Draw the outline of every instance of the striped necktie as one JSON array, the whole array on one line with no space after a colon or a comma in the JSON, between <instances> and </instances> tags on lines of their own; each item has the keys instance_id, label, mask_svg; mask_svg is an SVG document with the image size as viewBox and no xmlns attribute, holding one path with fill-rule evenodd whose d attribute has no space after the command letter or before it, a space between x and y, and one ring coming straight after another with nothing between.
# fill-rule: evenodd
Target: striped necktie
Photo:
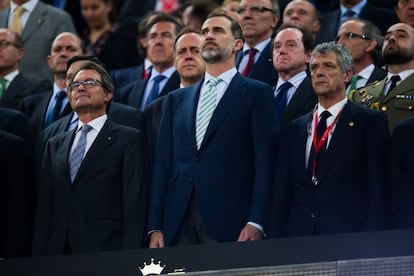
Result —
<instances>
[{"instance_id":1,"label":"striped necktie","mask_svg":"<svg viewBox=\"0 0 414 276\"><path fill-rule=\"evenodd\" d=\"M69 159L70 172L71 182L73 182L83 160L85 153L86 146L87 140L87 133L93 128L89 125L85 124L80 128L81 132L81 134L77 144L74 149Z\"/></svg>"},{"instance_id":2,"label":"striped necktie","mask_svg":"<svg viewBox=\"0 0 414 276\"><path fill-rule=\"evenodd\" d=\"M22 19L21 17L23 13L25 10L25 8L21 6L17 6L14 12L9 29L19 34L21 34L23 27L22 23Z\"/></svg>"},{"instance_id":3,"label":"striped necktie","mask_svg":"<svg viewBox=\"0 0 414 276\"><path fill-rule=\"evenodd\" d=\"M217 78L213 78L208 81L206 90L204 92L202 97L200 101L196 119L196 137L197 149L199 149L203 140L209 123L214 110L215 110L217 103L217 87L216 89L217 84L223 80Z\"/></svg>"}]
</instances>

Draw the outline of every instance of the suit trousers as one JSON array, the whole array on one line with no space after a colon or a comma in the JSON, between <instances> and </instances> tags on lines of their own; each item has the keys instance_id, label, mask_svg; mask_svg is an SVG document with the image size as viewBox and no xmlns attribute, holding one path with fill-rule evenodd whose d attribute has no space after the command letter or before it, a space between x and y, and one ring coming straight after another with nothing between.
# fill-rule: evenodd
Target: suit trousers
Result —
<instances>
[{"instance_id":1,"label":"suit trousers","mask_svg":"<svg viewBox=\"0 0 414 276\"><path fill-rule=\"evenodd\" d=\"M215 243L219 242L210 236L203 222L196 204L195 195L194 189L193 189L188 206L181 225L178 231L177 235L171 245L173 246L182 245L196 244Z\"/></svg>"}]
</instances>

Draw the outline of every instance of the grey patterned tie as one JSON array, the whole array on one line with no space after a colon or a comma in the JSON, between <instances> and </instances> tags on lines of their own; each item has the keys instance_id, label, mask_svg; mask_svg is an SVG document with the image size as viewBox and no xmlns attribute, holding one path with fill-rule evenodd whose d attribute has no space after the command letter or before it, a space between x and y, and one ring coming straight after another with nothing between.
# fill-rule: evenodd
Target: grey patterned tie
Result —
<instances>
[{"instance_id":1,"label":"grey patterned tie","mask_svg":"<svg viewBox=\"0 0 414 276\"><path fill-rule=\"evenodd\" d=\"M73 182L76 175L82 162L84 156L86 145L87 139L87 133L93 128L89 125L84 125L79 129L81 130L81 134L77 144L71 155L69 159L70 173L72 183Z\"/></svg>"},{"instance_id":2,"label":"grey patterned tie","mask_svg":"<svg viewBox=\"0 0 414 276\"><path fill-rule=\"evenodd\" d=\"M208 81L207 87L200 102L196 119L196 137L197 149L199 149L204 138L205 133L208 125L210 121L212 114L216 107L217 90L216 85L222 81L221 79L213 78Z\"/></svg>"}]
</instances>

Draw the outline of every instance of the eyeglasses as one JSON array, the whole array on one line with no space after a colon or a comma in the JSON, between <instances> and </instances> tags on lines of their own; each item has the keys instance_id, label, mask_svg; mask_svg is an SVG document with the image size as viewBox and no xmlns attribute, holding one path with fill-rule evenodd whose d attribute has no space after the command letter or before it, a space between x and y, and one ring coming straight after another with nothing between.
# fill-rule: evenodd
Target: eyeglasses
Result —
<instances>
[{"instance_id":1,"label":"eyeglasses","mask_svg":"<svg viewBox=\"0 0 414 276\"><path fill-rule=\"evenodd\" d=\"M237 8L236 11L239 15L242 15L243 14L248 10L250 14L257 15L263 13L267 11L274 13L276 13L276 11L272 9L266 7L260 6L252 6L248 7L244 6L241 6Z\"/></svg>"},{"instance_id":2,"label":"eyeglasses","mask_svg":"<svg viewBox=\"0 0 414 276\"><path fill-rule=\"evenodd\" d=\"M412 2L412 0L399 0L398 3L399 6L403 6L403 7Z\"/></svg>"},{"instance_id":3,"label":"eyeglasses","mask_svg":"<svg viewBox=\"0 0 414 276\"><path fill-rule=\"evenodd\" d=\"M347 40L355 38L359 38L365 40L370 40L371 38L367 37L369 36L357 34L352 32L346 32L348 33L344 33L338 36L335 41L337 42L342 38L343 40Z\"/></svg>"},{"instance_id":4,"label":"eyeglasses","mask_svg":"<svg viewBox=\"0 0 414 276\"><path fill-rule=\"evenodd\" d=\"M79 89L81 85L85 88L88 89L95 87L102 84L102 82L98 80L89 78L83 81L72 82L72 83L70 86L71 90L77 90Z\"/></svg>"},{"instance_id":5,"label":"eyeglasses","mask_svg":"<svg viewBox=\"0 0 414 276\"><path fill-rule=\"evenodd\" d=\"M5 40L0 40L0 48L5 48L9 46L13 46L17 48L20 48L20 46L13 42Z\"/></svg>"}]
</instances>

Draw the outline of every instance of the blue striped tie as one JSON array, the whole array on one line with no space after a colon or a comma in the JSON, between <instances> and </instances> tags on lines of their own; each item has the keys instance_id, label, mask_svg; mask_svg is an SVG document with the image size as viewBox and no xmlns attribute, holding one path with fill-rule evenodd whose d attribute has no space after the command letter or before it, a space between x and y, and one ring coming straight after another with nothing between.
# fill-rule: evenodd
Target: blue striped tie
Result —
<instances>
[{"instance_id":1,"label":"blue striped tie","mask_svg":"<svg viewBox=\"0 0 414 276\"><path fill-rule=\"evenodd\" d=\"M81 130L81 134L77 144L70 157L69 161L70 171L71 181L73 182L83 160L85 152L87 139L87 133L93 128L89 125L84 125L79 129Z\"/></svg>"},{"instance_id":2,"label":"blue striped tie","mask_svg":"<svg viewBox=\"0 0 414 276\"><path fill-rule=\"evenodd\" d=\"M197 149L199 149L203 140L209 123L214 110L215 110L217 103L217 87L216 89L217 84L223 80L215 78L213 78L208 81L207 87L200 101L196 121L196 137Z\"/></svg>"}]
</instances>

